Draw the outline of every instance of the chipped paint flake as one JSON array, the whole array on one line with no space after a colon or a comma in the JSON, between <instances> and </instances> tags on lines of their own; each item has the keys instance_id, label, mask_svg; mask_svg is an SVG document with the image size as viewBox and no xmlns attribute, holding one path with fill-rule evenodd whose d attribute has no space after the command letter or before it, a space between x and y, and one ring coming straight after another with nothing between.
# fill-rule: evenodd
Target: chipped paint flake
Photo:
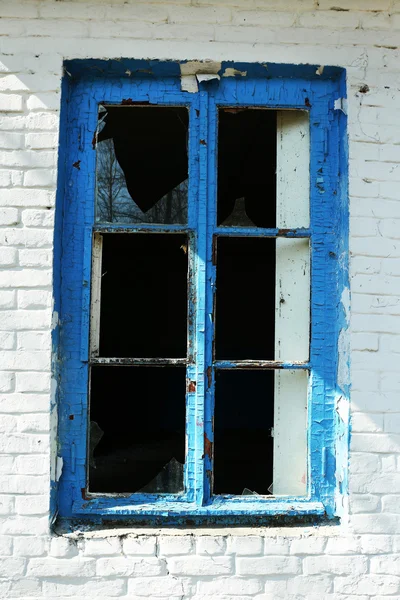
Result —
<instances>
[{"instance_id":1,"label":"chipped paint flake","mask_svg":"<svg viewBox=\"0 0 400 600\"><path fill-rule=\"evenodd\" d=\"M196 78L199 83L206 82L213 80L220 80L220 76L217 74L196 74Z\"/></svg>"},{"instance_id":2,"label":"chipped paint flake","mask_svg":"<svg viewBox=\"0 0 400 600\"><path fill-rule=\"evenodd\" d=\"M217 74L221 69L221 63L216 61L207 60L205 61L189 61L185 63L180 64L181 77L189 75L204 74Z\"/></svg>"},{"instance_id":3,"label":"chipped paint flake","mask_svg":"<svg viewBox=\"0 0 400 600\"><path fill-rule=\"evenodd\" d=\"M61 476L63 468L63 458L59 456L57 456L56 462L56 466L55 481L58 482Z\"/></svg>"},{"instance_id":4,"label":"chipped paint flake","mask_svg":"<svg viewBox=\"0 0 400 600\"><path fill-rule=\"evenodd\" d=\"M348 425L349 421L349 402L345 397L341 395L338 399L336 403L336 410L340 418L345 425Z\"/></svg>"},{"instance_id":5,"label":"chipped paint flake","mask_svg":"<svg viewBox=\"0 0 400 600\"><path fill-rule=\"evenodd\" d=\"M222 76L225 77L246 77L247 75L247 71L241 71L234 68L226 68Z\"/></svg>"},{"instance_id":6,"label":"chipped paint flake","mask_svg":"<svg viewBox=\"0 0 400 600\"><path fill-rule=\"evenodd\" d=\"M197 80L195 75L187 75L181 77L181 90L184 91L191 93L197 93L198 91L198 85Z\"/></svg>"}]
</instances>

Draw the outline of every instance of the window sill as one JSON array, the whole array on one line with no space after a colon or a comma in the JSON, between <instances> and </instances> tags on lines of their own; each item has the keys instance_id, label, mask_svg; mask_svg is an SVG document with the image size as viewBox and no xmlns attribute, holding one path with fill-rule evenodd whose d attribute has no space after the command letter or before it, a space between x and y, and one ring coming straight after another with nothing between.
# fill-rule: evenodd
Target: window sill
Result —
<instances>
[{"instance_id":1,"label":"window sill","mask_svg":"<svg viewBox=\"0 0 400 600\"><path fill-rule=\"evenodd\" d=\"M318 524L329 521L324 506L321 502L306 500L280 501L275 499L258 501L247 499L243 501L237 498L221 497L206 506L196 506L189 502L163 501L159 499L155 504L132 502L132 498L96 497L80 501L73 504L73 517L67 520L69 530L74 529L74 525L105 523L117 527L127 523L131 526L146 527L180 527L241 526L250 527L278 525L288 526Z\"/></svg>"}]
</instances>

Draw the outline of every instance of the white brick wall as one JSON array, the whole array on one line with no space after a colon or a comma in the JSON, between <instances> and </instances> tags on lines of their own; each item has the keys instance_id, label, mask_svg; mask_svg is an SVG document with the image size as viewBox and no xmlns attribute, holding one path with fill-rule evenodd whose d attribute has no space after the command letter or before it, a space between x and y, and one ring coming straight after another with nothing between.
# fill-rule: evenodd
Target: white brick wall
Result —
<instances>
[{"instance_id":1,"label":"white brick wall","mask_svg":"<svg viewBox=\"0 0 400 600\"><path fill-rule=\"evenodd\" d=\"M153 0L75 2L48 0L0 0L0 439L0 598L95 598L223 600L234 599L380 600L400 597L400 318L400 49L400 0ZM99 532L71 539L49 535L48 510L50 447L50 344L53 213L55 190L60 90L63 58L113 58L121 56L137 58L238 60L339 65L347 69L349 110L352 309L351 317L353 434L351 447L349 520L338 527L194 532L158 532L118 535L118 531Z\"/></svg>"}]
</instances>

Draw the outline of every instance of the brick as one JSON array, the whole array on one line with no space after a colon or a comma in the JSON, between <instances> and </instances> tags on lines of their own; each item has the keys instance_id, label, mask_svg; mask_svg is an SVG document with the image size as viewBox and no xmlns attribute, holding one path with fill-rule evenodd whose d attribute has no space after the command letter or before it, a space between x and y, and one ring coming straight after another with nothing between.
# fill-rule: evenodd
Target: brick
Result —
<instances>
[{"instance_id":1,"label":"brick","mask_svg":"<svg viewBox=\"0 0 400 600\"><path fill-rule=\"evenodd\" d=\"M119 537L108 537L103 539L101 538L97 538L89 539L85 540L84 549L84 556L98 556L117 555L121 553L121 542Z\"/></svg>"},{"instance_id":2,"label":"brick","mask_svg":"<svg viewBox=\"0 0 400 600\"><path fill-rule=\"evenodd\" d=\"M175 595L179 597L184 597L184 590L182 581L174 577L160 577L154 578L150 577L138 578L131 579L128 584L128 592L131 594L136 594L139 596L147 596L151 598L168 598Z\"/></svg>"},{"instance_id":3,"label":"brick","mask_svg":"<svg viewBox=\"0 0 400 600\"><path fill-rule=\"evenodd\" d=\"M50 598L72 597L93 598L91 597L106 598L121 597L125 595L126 582L122 579L113 578L107 581L103 578L77 581L76 578L65 578L60 581L49 580L43 582L43 596Z\"/></svg>"},{"instance_id":4,"label":"brick","mask_svg":"<svg viewBox=\"0 0 400 600\"><path fill-rule=\"evenodd\" d=\"M240 575L276 575L291 574L295 575L301 573L301 561L298 557L276 556L270 556L266 557L237 558L237 573Z\"/></svg>"},{"instance_id":5,"label":"brick","mask_svg":"<svg viewBox=\"0 0 400 600\"><path fill-rule=\"evenodd\" d=\"M14 390L15 384L15 374L11 372L0 372L0 393L10 392Z\"/></svg>"},{"instance_id":6,"label":"brick","mask_svg":"<svg viewBox=\"0 0 400 600\"><path fill-rule=\"evenodd\" d=\"M123 557L125 558L115 557L108 558L98 558L96 567L98 576L121 576L125 577L134 576L142 576L149 577L161 575L166 575L166 567L165 562L158 559L149 557L144 558Z\"/></svg>"},{"instance_id":7,"label":"brick","mask_svg":"<svg viewBox=\"0 0 400 600\"><path fill-rule=\"evenodd\" d=\"M13 94L8 94L0 93L0 112L23 112L23 101L21 95Z\"/></svg>"},{"instance_id":8,"label":"brick","mask_svg":"<svg viewBox=\"0 0 400 600\"><path fill-rule=\"evenodd\" d=\"M357 594L357 596L361 594L367 594L369 598L371 597L375 598L377 594L388 595L397 593L400 585L400 579L397 577L386 575L365 574L362 578L356 576L342 577L337 577L335 580L335 591L340 594Z\"/></svg>"},{"instance_id":9,"label":"brick","mask_svg":"<svg viewBox=\"0 0 400 600\"><path fill-rule=\"evenodd\" d=\"M51 187L55 185L56 177L55 170L49 169L32 169L34 170L29 170L24 173L24 178L23 183L25 187Z\"/></svg>"},{"instance_id":10,"label":"brick","mask_svg":"<svg viewBox=\"0 0 400 600\"><path fill-rule=\"evenodd\" d=\"M32 309L49 308L51 305L51 295L48 291L40 290L18 290L18 305L20 309L28 310Z\"/></svg>"},{"instance_id":11,"label":"brick","mask_svg":"<svg viewBox=\"0 0 400 600\"><path fill-rule=\"evenodd\" d=\"M262 554L263 548L263 538L260 536L245 536L233 536L228 538L228 553L233 553L239 556L247 556L258 555Z\"/></svg>"},{"instance_id":12,"label":"brick","mask_svg":"<svg viewBox=\"0 0 400 600\"><path fill-rule=\"evenodd\" d=\"M30 227L52 227L54 223L54 214L53 210L36 208L38 209L26 209L22 211L22 221L25 226Z\"/></svg>"},{"instance_id":13,"label":"brick","mask_svg":"<svg viewBox=\"0 0 400 600\"><path fill-rule=\"evenodd\" d=\"M21 558L4 558L0 557L0 577L5 577L9 578L21 575L23 575L25 569L26 561Z\"/></svg>"},{"instance_id":14,"label":"brick","mask_svg":"<svg viewBox=\"0 0 400 600\"><path fill-rule=\"evenodd\" d=\"M13 546L14 548L14 556L31 557L36 557L45 555L48 546L47 541L45 537L23 536L15 537Z\"/></svg>"},{"instance_id":15,"label":"brick","mask_svg":"<svg viewBox=\"0 0 400 600\"><path fill-rule=\"evenodd\" d=\"M47 110L52 111L56 111L60 109L60 93L56 90L52 92L37 92L27 98L27 109L30 111L43 111ZM32 115L31 119L32 129L36 129L35 125L37 124L39 129L53 129L56 122L56 115L48 114L47 117L45 112L42 116L34 118ZM28 143L28 141L32 134L34 140L37 139L38 133L27 134L27 148L28 147L35 148L50 147L46 146L38 145L36 141L33 145ZM57 132L49 135L57 136Z\"/></svg>"},{"instance_id":16,"label":"brick","mask_svg":"<svg viewBox=\"0 0 400 600\"><path fill-rule=\"evenodd\" d=\"M26 495L16 498L15 504L16 512L21 515L37 515L42 514L47 512L49 508L49 497L45 494L40 494L41 491L45 491L45 486L43 486L43 490L39 489L39 494L35 495ZM33 489L29 491L33 493Z\"/></svg>"},{"instance_id":17,"label":"brick","mask_svg":"<svg viewBox=\"0 0 400 600\"><path fill-rule=\"evenodd\" d=\"M0 248L0 267L4 267L13 266L17 264L17 260L18 254L16 248L8 248L2 247L4 248ZM4 286L4 281L8 280L8 272L4 272L3 274L0 273L0 287L7 287L8 285ZM13 288L12 284L10 284Z\"/></svg>"},{"instance_id":18,"label":"brick","mask_svg":"<svg viewBox=\"0 0 400 600\"><path fill-rule=\"evenodd\" d=\"M349 575L357 573L364 574L368 571L368 561L365 557L359 556L327 556L320 556L306 557L304 560L304 571L306 575L314 575L324 573L336 575Z\"/></svg>"},{"instance_id":19,"label":"brick","mask_svg":"<svg viewBox=\"0 0 400 600\"><path fill-rule=\"evenodd\" d=\"M290 553L296 555L322 554L326 543L326 539L322 537L321 538L310 535L310 536L293 539L290 544Z\"/></svg>"},{"instance_id":20,"label":"brick","mask_svg":"<svg viewBox=\"0 0 400 600\"><path fill-rule=\"evenodd\" d=\"M57 148L58 144L58 137L57 133L30 133L25 136L25 141L26 147L34 149L53 149ZM44 108L43 104L41 104L40 108ZM28 101L29 104L29 98Z\"/></svg>"},{"instance_id":21,"label":"brick","mask_svg":"<svg viewBox=\"0 0 400 600\"><path fill-rule=\"evenodd\" d=\"M224 594L233 596L244 595L253 595L263 591L264 585L261 579L238 577L234 576L227 578L220 578L207 581L199 581L198 586L198 591L205 595L214 596L212 595L218 596L222 590Z\"/></svg>"},{"instance_id":22,"label":"brick","mask_svg":"<svg viewBox=\"0 0 400 600\"><path fill-rule=\"evenodd\" d=\"M124 554L132 555L153 556L156 554L156 538L153 536L128 536L122 540Z\"/></svg>"},{"instance_id":23,"label":"brick","mask_svg":"<svg viewBox=\"0 0 400 600\"><path fill-rule=\"evenodd\" d=\"M82 578L87 577L93 577L95 574L95 560L90 558L49 558L33 558L29 560L27 572L28 576L43 577L78 577Z\"/></svg>"},{"instance_id":24,"label":"brick","mask_svg":"<svg viewBox=\"0 0 400 600\"><path fill-rule=\"evenodd\" d=\"M19 392L48 392L50 388L50 376L48 373L32 372L21 372L16 375L17 379L16 386L16 390Z\"/></svg>"},{"instance_id":25,"label":"brick","mask_svg":"<svg viewBox=\"0 0 400 600\"><path fill-rule=\"evenodd\" d=\"M187 576L224 575L231 574L234 570L233 558L227 557L182 556L183 557L173 557L168 559L168 569L170 574Z\"/></svg>"},{"instance_id":26,"label":"brick","mask_svg":"<svg viewBox=\"0 0 400 600\"><path fill-rule=\"evenodd\" d=\"M13 226L18 224L19 222L19 214L18 209L14 208L3 208L1 209L0 210L0 225L5 226L3 225Z\"/></svg>"},{"instance_id":27,"label":"brick","mask_svg":"<svg viewBox=\"0 0 400 600\"><path fill-rule=\"evenodd\" d=\"M51 337L48 332L32 331L23 331L18 333L17 340L17 349L26 351L31 350L50 350L51 346Z\"/></svg>"},{"instance_id":28,"label":"brick","mask_svg":"<svg viewBox=\"0 0 400 600\"><path fill-rule=\"evenodd\" d=\"M194 547L193 538L190 536L182 536L179 535L175 536L161 536L159 543L159 551L161 556L169 556L190 554L194 552Z\"/></svg>"},{"instance_id":29,"label":"brick","mask_svg":"<svg viewBox=\"0 0 400 600\"><path fill-rule=\"evenodd\" d=\"M48 250L44 249L20 249L18 253L18 261L20 266L27 267L50 267L52 260L52 252Z\"/></svg>"},{"instance_id":30,"label":"brick","mask_svg":"<svg viewBox=\"0 0 400 600\"><path fill-rule=\"evenodd\" d=\"M226 541L223 536L213 537L215 536L201 536L197 541L196 546L196 550L197 554L202 555L220 555L225 553L226 549Z\"/></svg>"}]
</instances>

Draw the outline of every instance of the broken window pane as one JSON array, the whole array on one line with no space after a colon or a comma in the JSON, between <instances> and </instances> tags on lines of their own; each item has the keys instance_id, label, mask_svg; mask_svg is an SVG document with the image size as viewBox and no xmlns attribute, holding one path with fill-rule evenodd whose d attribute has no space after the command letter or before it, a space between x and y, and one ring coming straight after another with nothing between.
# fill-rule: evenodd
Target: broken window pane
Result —
<instances>
[{"instance_id":1,"label":"broken window pane","mask_svg":"<svg viewBox=\"0 0 400 600\"><path fill-rule=\"evenodd\" d=\"M215 332L216 359L273 359L274 352L275 310L275 239L259 238L221 238L217 242L217 270Z\"/></svg>"},{"instance_id":2,"label":"broken window pane","mask_svg":"<svg viewBox=\"0 0 400 600\"><path fill-rule=\"evenodd\" d=\"M221 226L260 227L275 227L276 217L276 111L271 110L247 108L221 108L218 113L218 184L217 207L217 224Z\"/></svg>"},{"instance_id":3,"label":"broken window pane","mask_svg":"<svg viewBox=\"0 0 400 600\"><path fill-rule=\"evenodd\" d=\"M248 494L249 490L258 494L267 495L273 480L273 440L271 434L274 423L274 372L270 370L261 371L235 370L229 371L217 371L216 377L214 434L214 494Z\"/></svg>"},{"instance_id":4,"label":"broken window pane","mask_svg":"<svg viewBox=\"0 0 400 600\"><path fill-rule=\"evenodd\" d=\"M235 369L230 371L217 371L216 378L214 436L214 494L255 495L287 495L304 496L307 492L307 410L308 372L298 370L272 370L256 371Z\"/></svg>"},{"instance_id":5,"label":"broken window pane","mask_svg":"<svg viewBox=\"0 0 400 600\"><path fill-rule=\"evenodd\" d=\"M91 370L89 459L89 492L128 493L142 492L155 493L178 493L183 491L183 470L185 459L185 367L137 367L93 366Z\"/></svg>"},{"instance_id":6,"label":"broken window pane","mask_svg":"<svg viewBox=\"0 0 400 600\"><path fill-rule=\"evenodd\" d=\"M215 328L215 340L216 358L224 360L251 360L307 361L309 353L310 299L310 274L309 239L269 238L222 238L217 239L217 274Z\"/></svg>"},{"instance_id":7,"label":"broken window pane","mask_svg":"<svg viewBox=\"0 0 400 600\"><path fill-rule=\"evenodd\" d=\"M187 287L188 265L188 239L186 235L176 234L126 234L115 233L103 235L101 280L100 339L100 357L169 358L185 358L187 350Z\"/></svg>"},{"instance_id":8,"label":"broken window pane","mask_svg":"<svg viewBox=\"0 0 400 600\"><path fill-rule=\"evenodd\" d=\"M309 115L307 111L258 109L252 108L221 108L219 112L218 141L218 209L217 224L221 226L288 228L309 227L309 166L310 156Z\"/></svg>"},{"instance_id":9,"label":"broken window pane","mask_svg":"<svg viewBox=\"0 0 400 600\"><path fill-rule=\"evenodd\" d=\"M294 110L277 111L277 199L276 227L281 228L309 227L310 220L309 207L309 197L310 177L309 173L310 159L309 113L306 111Z\"/></svg>"},{"instance_id":10,"label":"broken window pane","mask_svg":"<svg viewBox=\"0 0 400 600\"><path fill-rule=\"evenodd\" d=\"M307 492L307 405L308 383L308 372L301 370L276 370L275 374L274 391L275 396L274 427L274 455L273 484L272 491L274 495L285 495L304 496Z\"/></svg>"},{"instance_id":11,"label":"broken window pane","mask_svg":"<svg viewBox=\"0 0 400 600\"><path fill-rule=\"evenodd\" d=\"M188 129L188 109L181 107L127 106L100 106L96 149L97 153L96 170L96 222L130 223L187 224L188 186L188 162L187 151Z\"/></svg>"}]
</instances>

